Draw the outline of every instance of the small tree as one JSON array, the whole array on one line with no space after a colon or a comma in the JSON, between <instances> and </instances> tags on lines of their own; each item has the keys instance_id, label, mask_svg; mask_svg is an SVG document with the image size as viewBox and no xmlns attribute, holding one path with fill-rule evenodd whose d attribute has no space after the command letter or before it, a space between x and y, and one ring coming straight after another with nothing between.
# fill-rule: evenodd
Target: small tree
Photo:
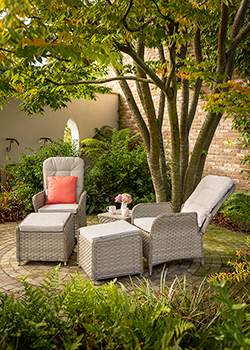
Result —
<instances>
[{"instance_id":1,"label":"small tree","mask_svg":"<svg viewBox=\"0 0 250 350\"><path fill-rule=\"evenodd\" d=\"M23 109L30 113L39 112L45 104L55 109L65 106L65 101L82 96L93 99L98 84L108 83L113 80L118 80L143 139L157 201L166 201L168 197L166 160L163 144L162 129L163 119L167 113L171 132L171 158L172 200L174 211L179 211L182 204L193 190L201 178L207 154L215 132L222 117L222 111L209 111L200 129L190 157L189 140L190 130L195 117L203 80L212 84L211 94L218 95L227 91L227 87L219 88L219 85L231 79L234 70L236 49L250 31L250 21L244 22L249 5L249 0L230 1L224 0L190 1L182 0L119 0L113 1L107 0L95 1L81 0L33 1L23 0L19 3L6 0L0 31L1 53L2 64L5 68L2 80L7 82L19 97L23 98ZM215 43L215 55L211 57L203 53L204 43L201 36L215 20L218 30L212 33ZM158 56L155 61L146 62L145 53L148 49L154 49ZM97 78L104 76L109 65L113 66L115 76L105 79ZM123 65L122 58L125 53L134 61L131 67ZM177 111L177 90L182 91L181 113ZM159 89L159 98L156 103L152 97L152 88ZM144 111L142 112L136 102L136 94L139 98ZM136 84L136 93L128 83L132 79ZM188 48L192 44L194 48L194 59L190 54ZM210 69L212 60L214 64L214 71ZM41 66L34 65L37 61L44 64Z\"/></svg>"}]
</instances>

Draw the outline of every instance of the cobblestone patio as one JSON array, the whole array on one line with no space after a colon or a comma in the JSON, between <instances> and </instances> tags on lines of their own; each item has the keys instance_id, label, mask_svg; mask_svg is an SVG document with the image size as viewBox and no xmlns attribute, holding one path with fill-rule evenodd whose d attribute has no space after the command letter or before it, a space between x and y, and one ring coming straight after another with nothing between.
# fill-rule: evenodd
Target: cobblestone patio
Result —
<instances>
[{"instance_id":1,"label":"cobblestone patio","mask_svg":"<svg viewBox=\"0 0 250 350\"><path fill-rule=\"evenodd\" d=\"M194 286L198 286L201 281L207 276L213 273L226 272L232 269L227 265L228 259L235 259L235 250L243 248L245 235L237 232L228 231L226 229L210 226L204 237L205 266L203 268L199 259L174 261L166 264L167 270L167 276L166 281L167 285L171 284L176 276L182 278L185 273L188 283ZM22 291L23 287L19 279L27 275L27 281L36 287L43 279L58 263L40 262L30 262L24 263L19 266L16 260L15 229L18 223L10 223L0 224L0 292L6 293ZM70 275L74 275L76 271L84 276L88 280L89 278L82 269L78 267L76 262L77 254L75 249L70 258L67 266L62 265L59 271L59 275L62 282L70 282ZM160 285L160 279L164 264L154 267L152 276L149 279L147 263L145 260L144 265L144 273L142 279L138 276L131 277L136 285L139 280L148 279L157 290ZM117 278L117 281L122 283L129 289L131 288L129 276ZM236 286L236 288L243 291L250 288L250 282L244 282ZM97 216L89 216L87 221L88 225L99 224ZM98 281L97 285L106 282L111 280Z\"/></svg>"}]
</instances>

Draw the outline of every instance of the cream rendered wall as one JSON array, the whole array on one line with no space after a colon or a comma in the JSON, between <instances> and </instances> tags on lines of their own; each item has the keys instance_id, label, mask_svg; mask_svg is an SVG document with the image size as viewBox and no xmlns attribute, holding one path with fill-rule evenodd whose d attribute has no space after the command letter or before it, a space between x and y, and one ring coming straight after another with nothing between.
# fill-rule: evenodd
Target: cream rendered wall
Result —
<instances>
[{"instance_id":1,"label":"cream rendered wall","mask_svg":"<svg viewBox=\"0 0 250 350\"><path fill-rule=\"evenodd\" d=\"M19 107L20 101L13 99L6 107L5 105L0 113L0 167L7 163L6 156L16 160L19 153L27 153L30 151L23 149L26 147L36 148L40 146L39 141L41 137L47 137L53 140L63 139L64 131L67 121L71 118L75 121L79 132L79 139L82 140L93 136L95 127L100 128L104 125L109 125L118 130L118 94L109 93L111 94L99 95L96 100L89 101L82 99L73 101L67 104L68 107L54 112L47 108L45 110L44 115L36 115L28 116L23 112L21 112ZM19 143L19 147L16 143L12 143L10 152L6 152L6 147L9 147L9 141L6 141L6 138L15 138Z\"/></svg>"}]
</instances>

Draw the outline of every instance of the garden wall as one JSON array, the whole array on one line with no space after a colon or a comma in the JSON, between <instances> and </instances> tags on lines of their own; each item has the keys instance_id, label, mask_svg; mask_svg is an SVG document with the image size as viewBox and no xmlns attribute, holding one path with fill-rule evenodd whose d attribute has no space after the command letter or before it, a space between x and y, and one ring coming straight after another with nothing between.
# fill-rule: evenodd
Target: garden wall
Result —
<instances>
[{"instance_id":1,"label":"garden wall","mask_svg":"<svg viewBox=\"0 0 250 350\"><path fill-rule=\"evenodd\" d=\"M241 135L240 133L231 129L232 123L232 117L229 117L226 121L223 117L217 129L207 157L206 165L204 170L204 174L212 174L229 176L233 179L237 187L237 190L250 192L250 183L247 179L247 174L249 173L249 169L240 164L240 161L249 151L236 141L235 140L229 149L227 140L234 140ZM126 128L130 128L135 133L139 131L133 118L118 82L112 82L107 84L107 86L112 87L114 92L118 92L120 94L119 99L119 129ZM200 101L194 122L190 134L190 151L192 151L199 130L205 117L205 113L202 108L203 104L202 101ZM165 144L166 146L169 139L170 141L170 131L167 113L165 115L163 126L163 135ZM141 105L139 98L136 92L135 83L130 81L129 84L135 97L135 99L144 118L146 121L146 117ZM153 90L152 93L155 106L158 106L158 102L159 94L158 90ZM145 60L154 60L155 56L154 51L150 51ZM124 64L132 64L131 60L124 54ZM181 96L178 97L179 107L179 113L181 106ZM239 173L245 168L247 169L243 174ZM110 76L112 76L114 72L110 71ZM234 80L238 79L235 75Z\"/></svg>"},{"instance_id":2,"label":"garden wall","mask_svg":"<svg viewBox=\"0 0 250 350\"><path fill-rule=\"evenodd\" d=\"M66 108L54 112L49 108L45 108L44 115L35 115L27 116L24 112L20 112L19 105L21 101L12 99L8 105L3 107L3 109L0 113L0 120L1 124L0 133L0 167L7 163L6 157L16 160L19 153L28 153L29 151L24 149L27 147L36 148L41 145L40 138L49 138L53 140L63 139L66 124L70 119L72 130L74 134L74 138L81 140L94 136L94 128L100 128L104 125L109 125L117 129L118 127L118 94L112 94L98 95L96 100L88 101L84 99L74 100L70 103L68 103ZM15 138L19 143L19 145L15 142L11 144L11 149L9 152L5 149L10 147L10 142L5 138Z\"/></svg>"}]
</instances>

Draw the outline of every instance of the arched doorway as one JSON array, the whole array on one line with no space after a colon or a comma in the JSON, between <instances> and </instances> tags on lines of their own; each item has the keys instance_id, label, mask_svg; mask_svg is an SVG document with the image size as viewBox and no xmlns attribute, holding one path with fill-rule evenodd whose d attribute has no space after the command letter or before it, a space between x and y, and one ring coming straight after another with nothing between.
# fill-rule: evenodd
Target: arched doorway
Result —
<instances>
[{"instance_id":1,"label":"arched doorway","mask_svg":"<svg viewBox=\"0 0 250 350\"><path fill-rule=\"evenodd\" d=\"M64 132L64 141L66 141L74 143L79 143L79 131L77 125L74 120L73 118L69 118L69 119L66 124L66 126Z\"/></svg>"}]
</instances>

